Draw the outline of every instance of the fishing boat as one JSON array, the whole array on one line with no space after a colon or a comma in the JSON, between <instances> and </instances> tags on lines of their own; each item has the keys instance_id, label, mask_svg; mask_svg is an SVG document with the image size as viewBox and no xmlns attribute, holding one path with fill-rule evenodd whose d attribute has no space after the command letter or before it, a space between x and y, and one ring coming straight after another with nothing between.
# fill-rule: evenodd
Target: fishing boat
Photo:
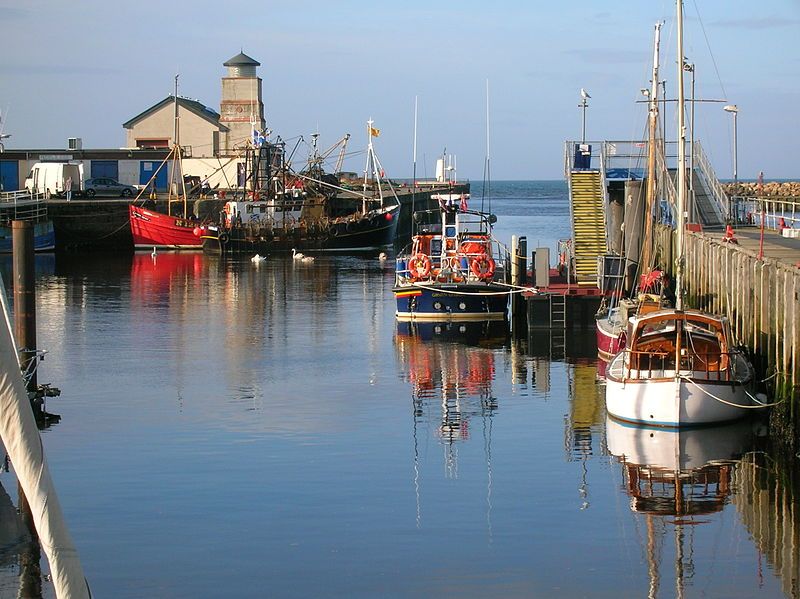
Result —
<instances>
[{"instance_id":1,"label":"fishing boat","mask_svg":"<svg viewBox=\"0 0 800 599\"><path fill-rule=\"evenodd\" d=\"M0 253L12 253L12 221L28 221L33 225L34 251L52 251L55 247L55 236L53 223L48 214L46 199L43 194L34 194L26 190L8 192L0 192Z\"/></svg>"},{"instance_id":2,"label":"fishing boat","mask_svg":"<svg viewBox=\"0 0 800 599\"><path fill-rule=\"evenodd\" d=\"M496 220L496 215L468 209L468 194L437 194L438 208L414 212L415 230L409 252L399 254L396 260L396 276L393 291L397 303L396 317L401 320L503 320L507 318L509 287L503 283L504 271L499 255L499 245L492 236L492 227Z\"/></svg>"},{"instance_id":3,"label":"fishing boat","mask_svg":"<svg viewBox=\"0 0 800 599\"><path fill-rule=\"evenodd\" d=\"M178 108L178 76L175 77L174 110L175 125L173 145L169 154L153 173L149 182L144 186L135 200L129 206L129 221L135 249L201 249L202 245L198 220L191 214L188 207L187 192L182 168ZM171 174L172 181L169 187L166 213L156 210L154 206L148 206L149 200L143 195L151 190L158 173L172 163ZM178 210L173 214L173 204L178 204Z\"/></svg>"},{"instance_id":4,"label":"fishing boat","mask_svg":"<svg viewBox=\"0 0 800 599\"><path fill-rule=\"evenodd\" d=\"M699 425L728 421L741 417L751 409L765 406L748 389L753 383L754 371L744 352L734 346L727 318L683 308L683 287L686 181L686 133L684 124L683 49L682 1L677 0L678 46L678 150L676 258L676 294L675 307L629 318L626 333L626 347L615 355L606 371L606 404L609 415L622 420L653 425L675 427Z\"/></svg>"},{"instance_id":5,"label":"fishing boat","mask_svg":"<svg viewBox=\"0 0 800 599\"><path fill-rule=\"evenodd\" d=\"M273 252L289 253L293 250L308 252L370 252L388 248L393 244L400 204L391 181L385 179L371 140L379 133L368 121L367 166L361 194L341 188L319 172L318 166L295 174L287 162L284 142L272 143L260 138L246 153L245 174L247 192L226 202L218 223L201 229L203 251L215 254L267 254ZM339 192L349 192L348 197L339 197Z\"/></svg>"}]
</instances>

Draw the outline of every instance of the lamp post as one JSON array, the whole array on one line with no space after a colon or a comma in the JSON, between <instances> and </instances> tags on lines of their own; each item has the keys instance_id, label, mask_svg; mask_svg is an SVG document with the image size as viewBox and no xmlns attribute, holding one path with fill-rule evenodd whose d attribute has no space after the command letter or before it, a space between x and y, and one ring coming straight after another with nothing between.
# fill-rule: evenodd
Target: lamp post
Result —
<instances>
[{"instance_id":1,"label":"lamp post","mask_svg":"<svg viewBox=\"0 0 800 599\"><path fill-rule=\"evenodd\" d=\"M737 168L737 117L739 109L738 109L737 105L726 105L723 109L728 112L733 114L733 142L734 146L733 165L733 173L734 183L738 183Z\"/></svg>"},{"instance_id":2,"label":"lamp post","mask_svg":"<svg viewBox=\"0 0 800 599\"><path fill-rule=\"evenodd\" d=\"M581 88L580 92L582 100L578 107L582 109L582 144L585 144L586 138L586 110L588 106L588 102L587 100L591 97L585 89Z\"/></svg>"},{"instance_id":3,"label":"lamp post","mask_svg":"<svg viewBox=\"0 0 800 599\"><path fill-rule=\"evenodd\" d=\"M683 70L691 73L690 126L690 167L689 190L690 208L688 212L693 222L698 222L699 218L696 212L695 193L693 182L694 178L694 133L695 101L695 65L684 59Z\"/></svg>"},{"instance_id":4,"label":"lamp post","mask_svg":"<svg viewBox=\"0 0 800 599\"><path fill-rule=\"evenodd\" d=\"M738 177L737 168L738 158L737 153L738 149L737 142L737 123L738 109L737 105L727 105L722 108L733 115L733 144L734 148L733 159L733 171L734 187L738 182ZM731 204L729 201L729 221L731 217Z\"/></svg>"}]
</instances>

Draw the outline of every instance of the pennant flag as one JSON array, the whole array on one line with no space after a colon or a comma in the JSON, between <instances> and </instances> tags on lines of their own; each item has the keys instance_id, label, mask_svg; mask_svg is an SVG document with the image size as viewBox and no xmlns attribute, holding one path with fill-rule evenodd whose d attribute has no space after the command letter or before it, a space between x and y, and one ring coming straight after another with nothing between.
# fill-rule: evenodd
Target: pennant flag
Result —
<instances>
[{"instance_id":1,"label":"pennant flag","mask_svg":"<svg viewBox=\"0 0 800 599\"><path fill-rule=\"evenodd\" d=\"M373 137L378 137L380 133L380 130L376 128L370 126L369 128L368 126L369 131L369 135Z\"/></svg>"}]
</instances>

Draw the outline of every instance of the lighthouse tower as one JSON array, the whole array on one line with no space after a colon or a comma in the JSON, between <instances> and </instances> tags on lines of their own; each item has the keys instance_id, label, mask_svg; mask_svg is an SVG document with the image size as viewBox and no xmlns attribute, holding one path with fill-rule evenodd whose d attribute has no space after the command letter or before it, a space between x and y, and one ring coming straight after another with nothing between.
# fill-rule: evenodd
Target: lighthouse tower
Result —
<instances>
[{"instance_id":1,"label":"lighthouse tower","mask_svg":"<svg viewBox=\"0 0 800 599\"><path fill-rule=\"evenodd\" d=\"M228 75L222 78L222 90L220 106L220 123L228 128L224 143L221 144L221 153L231 155L244 146L247 140L252 138L253 128L263 132L265 127L264 110L262 99L262 80L257 76L256 69L261 63L241 52L224 63Z\"/></svg>"}]
</instances>

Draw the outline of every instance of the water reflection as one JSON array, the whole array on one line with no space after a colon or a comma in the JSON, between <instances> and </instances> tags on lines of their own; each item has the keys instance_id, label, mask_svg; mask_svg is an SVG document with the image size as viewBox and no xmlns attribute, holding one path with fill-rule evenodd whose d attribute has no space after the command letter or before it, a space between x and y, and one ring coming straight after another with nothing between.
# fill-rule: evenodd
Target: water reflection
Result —
<instances>
[{"instance_id":1,"label":"water reflection","mask_svg":"<svg viewBox=\"0 0 800 599\"><path fill-rule=\"evenodd\" d=\"M492 391L492 384L495 378L495 351L507 343L509 332L507 324L502 321L453 323L419 322L398 322L395 338L396 353L403 379L411 385L412 394L414 463L414 488L416 500L416 526L420 527L421 520L419 450L419 426L435 424L436 435L444 450L445 478L458 478L458 442L470 439L470 419L481 418L487 477L486 496L486 518L488 531L491 537L492 473L491 449L492 417L499 404Z\"/></svg>"},{"instance_id":2,"label":"water reflection","mask_svg":"<svg viewBox=\"0 0 800 599\"><path fill-rule=\"evenodd\" d=\"M682 597L689 580L695 576L694 551L694 526L708 522L711 515L722 511L732 497L734 473L740 457L753 446L753 424L747 420L719 426L690 429L669 429L635 426L606 417L607 449L622 465L623 486L630 499L630 510L645 517L646 531L646 554L649 584L648 597L658 597L661 580L664 543L669 527L673 527L675 548L674 571L676 597Z\"/></svg>"},{"instance_id":3,"label":"water reflection","mask_svg":"<svg viewBox=\"0 0 800 599\"><path fill-rule=\"evenodd\" d=\"M495 350L505 344L508 337L507 324L501 321L441 323L398 322L395 345L403 376L411 384L415 418L438 419L437 435L448 449L448 461L451 465L450 474L456 475L454 442L469 438L469 423L471 416L489 416L497 407L497 401L492 393L491 384L495 377Z\"/></svg>"}]
</instances>

